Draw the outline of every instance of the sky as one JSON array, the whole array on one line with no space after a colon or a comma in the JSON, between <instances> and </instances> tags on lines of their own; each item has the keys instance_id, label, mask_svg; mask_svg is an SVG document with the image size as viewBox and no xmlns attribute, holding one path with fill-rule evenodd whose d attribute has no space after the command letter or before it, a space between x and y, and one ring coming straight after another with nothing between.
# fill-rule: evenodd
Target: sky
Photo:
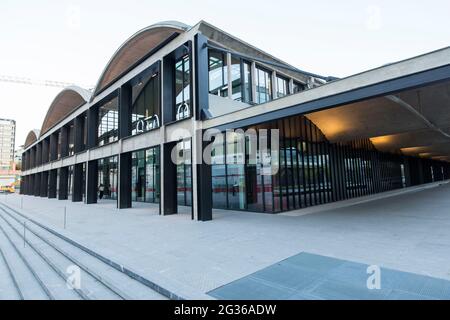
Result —
<instances>
[{"instance_id":1,"label":"sky","mask_svg":"<svg viewBox=\"0 0 450 320\"><path fill-rule=\"evenodd\" d=\"M121 1L49 0L0 0L0 75L23 77L39 80L53 80L74 83L84 87L93 87L107 63L115 51L123 42L140 29L160 21L175 20L191 25L204 20L241 39L301 69L327 76L343 77L442 48L450 45L450 0L409 1L359 0L325 1L281 0L273 1L227 0L223 1L177 0L166 1L134 0ZM17 123L16 146L22 145L29 130L40 127L50 104L61 89L0 82L0 118L14 118Z\"/></svg>"}]
</instances>

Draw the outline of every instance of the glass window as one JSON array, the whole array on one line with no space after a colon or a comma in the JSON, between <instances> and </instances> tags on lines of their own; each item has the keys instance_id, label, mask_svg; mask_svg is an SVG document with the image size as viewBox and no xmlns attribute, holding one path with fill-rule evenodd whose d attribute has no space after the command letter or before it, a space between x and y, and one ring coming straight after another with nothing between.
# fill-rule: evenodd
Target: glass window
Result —
<instances>
[{"instance_id":1,"label":"glass window","mask_svg":"<svg viewBox=\"0 0 450 320\"><path fill-rule=\"evenodd\" d=\"M289 94L289 81L282 77L278 76L276 77L277 85L277 98L280 98L285 96Z\"/></svg>"},{"instance_id":2,"label":"glass window","mask_svg":"<svg viewBox=\"0 0 450 320\"><path fill-rule=\"evenodd\" d=\"M117 189L118 169L117 165L118 163L118 159L117 155L112 157L106 158L98 160L98 184L99 182L98 191L99 199L108 199L117 200Z\"/></svg>"},{"instance_id":3,"label":"glass window","mask_svg":"<svg viewBox=\"0 0 450 320\"><path fill-rule=\"evenodd\" d=\"M191 154L190 156L191 148L191 140L186 140L177 144L177 150L180 155L183 159L182 163L177 165L177 194L178 204L184 206L190 206L192 203L192 185Z\"/></svg>"},{"instance_id":4,"label":"glass window","mask_svg":"<svg viewBox=\"0 0 450 320\"><path fill-rule=\"evenodd\" d=\"M75 133L74 126L72 123L69 128L69 148L68 146L69 152L69 156L75 155L74 154L74 139Z\"/></svg>"},{"instance_id":5,"label":"glass window","mask_svg":"<svg viewBox=\"0 0 450 320\"><path fill-rule=\"evenodd\" d=\"M262 69L258 66L256 69L257 74L256 85L257 103L260 104L265 103L271 100L272 100L272 92L271 73Z\"/></svg>"},{"instance_id":6,"label":"glass window","mask_svg":"<svg viewBox=\"0 0 450 320\"><path fill-rule=\"evenodd\" d=\"M159 147L155 147L150 149L134 152L132 154L132 201L155 203L159 203L160 195L160 172Z\"/></svg>"},{"instance_id":7,"label":"glass window","mask_svg":"<svg viewBox=\"0 0 450 320\"><path fill-rule=\"evenodd\" d=\"M243 73L244 79L243 96L244 94L243 101L249 104L252 100L252 83L251 68L251 64L247 62L243 62Z\"/></svg>"},{"instance_id":8,"label":"glass window","mask_svg":"<svg viewBox=\"0 0 450 320\"><path fill-rule=\"evenodd\" d=\"M209 50L209 93L223 97L228 97L228 76L227 55L224 53L212 50Z\"/></svg>"},{"instance_id":9,"label":"glass window","mask_svg":"<svg viewBox=\"0 0 450 320\"><path fill-rule=\"evenodd\" d=\"M241 71L241 60L237 58L232 56L231 59L231 75L232 95L232 99L238 101L242 101Z\"/></svg>"},{"instance_id":10,"label":"glass window","mask_svg":"<svg viewBox=\"0 0 450 320\"><path fill-rule=\"evenodd\" d=\"M185 55L175 63L175 94L176 98L175 109L176 120L181 120L190 117L191 113L190 104L190 60L189 55Z\"/></svg>"},{"instance_id":11,"label":"glass window","mask_svg":"<svg viewBox=\"0 0 450 320\"><path fill-rule=\"evenodd\" d=\"M101 146L118 140L118 97L115 98L104 104L99 107L98 128L98 145Z\"/></svg>"},{"instance_id":12,"label":"glass window","mask_svg":"<svg viewBox=\"0 0 450 320\"><path fill-rule=\"evenodd\" d=\"M306 86L303 84L299 82L295 81L294 80L293 87L293 94L298 93L305 90Z\"/></svg>"},{"instance_id":13,"label":"glass window","mask_svg":"<svg viewBox=\"0 0 450 320\"><path fill-rule=\"evenodd\" d=\"M143 202L145 195L145 151L132 152L132 201L138 201Z\"/></svg>"},{"instance_id":14,"label":"glass window","mask_svg":"<svg viewBox=\"0 0 450 320\"><path fill-rule=\"evenodd\" d=\"M160 126L160 119L161 115L160 110L160 87L159 74L157 73L149 78L146 83L141 83L133 88L133 93L136 97L133 99L132 116L132 135L133 135L151 130Z\"/></svg>"}]
</instances>

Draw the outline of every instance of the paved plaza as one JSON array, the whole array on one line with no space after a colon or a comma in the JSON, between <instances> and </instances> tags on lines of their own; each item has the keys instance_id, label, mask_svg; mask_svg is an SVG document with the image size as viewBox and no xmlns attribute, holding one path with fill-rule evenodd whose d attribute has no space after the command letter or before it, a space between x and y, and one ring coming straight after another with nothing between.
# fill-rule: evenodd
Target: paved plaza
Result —
<instances>
[{"instance_id":1,"label":"paved plaza","mask_svg":"<svg viewBox=\"0 0 450 320\"><path fill-rule=\"evenodd\" d=\"M117 210L113 201L105 201L92 205L27 196L14 195L0 196L0 201L55 230L127 267L163 287L185 298L211 299L209 292L302 253L313 254L368 265L378 265L383 268L443 279L450 280L450 184L436 184L407 190L386 197L379 195L360 203L337 204L294 214L277 215L219 210L214 210L214 220L209 222L196 222L191 220L190 208L180 207L180 215L160 216L158 205L136 204L134 209ZM66 228L64 230L64 209L67 215Z\"/></svg>"}]
</instances>

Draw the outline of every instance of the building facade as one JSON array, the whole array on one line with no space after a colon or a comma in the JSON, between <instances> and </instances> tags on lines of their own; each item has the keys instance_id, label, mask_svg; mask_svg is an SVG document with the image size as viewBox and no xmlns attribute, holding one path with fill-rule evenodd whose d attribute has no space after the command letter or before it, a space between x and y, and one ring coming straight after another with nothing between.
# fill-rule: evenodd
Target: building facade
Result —
<instances>
[{"instance_id":1,"label":"building facade","mask_svg":"<svg viewBox=\"0 0 450 320\"><path fill-rule=\"evenodd\" d=\"M450 57L448 48L342 79L322 76L300 70L248 44L201 20L193 28L177 22L163 22L141 30L125 42L110 59L93 92L74 86L64 89L53 101L40 130L33 130L28 134L22 159L23 176L21 190L22 194L92 203L103 201L116 201L118 208L131 208L135 202L157 203L162 215L176 214L180 205L191 207L192 219L205 221L213 219L213 208L273 213L292 210L450 178L450 154L448 126L442 117L434 119L436 112L448 112L443 107L450 101L448 90Z\"/></svg>"},{"instance_id":2,"label":"building facade","mask_svg":"<svg viewBox=\"0 0 450 320\"><path fill-rule=\"evenodd\" d=\"M15 139L16 123L14 120L6 119L0 119L0 170L7 171L11 170L14 162Z\"/></svg>"}]
</instances>

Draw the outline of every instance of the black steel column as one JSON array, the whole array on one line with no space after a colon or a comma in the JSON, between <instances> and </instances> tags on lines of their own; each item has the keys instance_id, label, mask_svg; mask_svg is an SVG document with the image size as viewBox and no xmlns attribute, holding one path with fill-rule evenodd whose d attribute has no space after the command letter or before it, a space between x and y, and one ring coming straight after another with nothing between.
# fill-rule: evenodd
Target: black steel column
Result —
<instances>
[{"instance_id":1,"label":"black steel column","mask_svg":"<svg viewBox=\"0 0 450 320\"><path fill-rule=\"evenodd\" d=\"M92 148L96 146L97 144L98 119L98 107L91 107L88 111L88 121L87 136L88 134L87 141L87 148Z\"/></svg>"},{"instance_id":2,"label":"black steel column","mask_svg":"<svg viewBox=\"0 0 450 320\"><path fill-rule=\"evenodd\" d=\"M88 161L87 165L86 180L87 186L86 203L89 204L97 203L97 199L98 171L98 160Z\"/></svg>"},{"instance_id":3,"label":"black steel column","mask_svg":"<svg viewBox=\"0 0 450 320\"><path fill-rule=\"evenodd\" d=\"M197 202L198 220L203 221L208 221L212 220L212 171L211 164L204 161L203 157L203 153L206 148L210 142L208 141L203 141L203 130L198 130L196 135L197 141L197 147L201 148L197 154L197 159L202 160L196 162L202 162L192 165L196 165L197 171L196 177L197 181L196 190L192 190L192 192L196 192L197 196ZM165 166L167 163L167 159L165 159ZM190 152L195 152L198 150L193 150ZM193 145L191 142L191 146Z\"/></svg>"},{"instance_id":4,"label":"black steel column","mask_svg":"<svg viewBox=\"0 0 450 320\"><path fill-rule=\"evenodd\" d=\"M48 194L48 198L55 199L53 198L57 198L57 169L54 169L49 172L49 181Z\"/></svg>"},{"instance_id":5,"label":"black steel column","mask_svg":"<svg viewBox=\"0 0 450 320\"><path fill-rule=\"evenodd\" d=\"M41 173L41 180L40 193L40 197L47 197L48 195L48 171L45 171Z\"/></svg>"},{"instance_id":6,"label":"black steel column","mask_svg":"<svg viewBox=\"0 0 450 320\"><path fill-rule=\"evenodd\" d=\"M195 84L196 82L195 91L196 102L195 109L195 114L196 120L203 120L210 117L209 108L209 69L208 48L204 45L206 45L208 40L205 36L201 34L197 34L194 39L195 43L195 64L196 68L195 73Z\"/></svg>"},{"instance_id":7,"label":"black steel column","mask_svg":"<svg viewBox=\"0 0 450 320\"><path fill-rule=\"evenodd\" d=\"M36 163L35 162L35 147L34 147L30 149L30 168L34 168Z\"/></svg>"},{"instance_id":8,"label":"black steel column","mask_svg":"<svg viewBox=\"0 0 450 320\"><path fill-rule=\"evenodd\" d=\"M69 154L69 126L63 126L61 129L61 144L60 148L61 158L64 158L68 156Z\"/></svg>"},{"instance_id":9,"label":"black steel column","mask_svg":"<svg viewBox=\"0 0 450 320\"><path fill-rule=\"evenodd\" d=\"M119 94L119 139L127 137L131 135L131 119L132 97L132 88L130 84L126 84L121 87Z\"/></svg>"},{"instance_id":10,"label":"black steel column","mask_svg":"<svg viewBox=\"0 0 450 320\"><path fill-rule=\"evenodd\" d=\"M163 94L162 119L164 124L172 122L175 118L174 109L175 105L174 88L175 61L171 55L164 57L163 64Z\"/></svg>"},{"instance_id":11,"label":"black steel column","mask_svg":"<svg viewBox=\"0 0 450 320\"><path fill-rule=\"evenodd\" d=\"M41 182L40 177L41 179L41 175L40 173L36 173L35 175L34 182L34 196L40 196L40 188Z\"/></svg>"},{"instance_id":12,"label":"black steel column","mask_svg":"<svg viewBox=\"0 0 450 320\"><path fill-rule=\"evenodd\" d=\"M45 164L49 162L49 141L48 139L44 139L42 142L42 164Z\"/></svg>"},{"instance_id":13,"label":"black steel column","mask_svg":"<svg viewBox=\"0 0 450 320\"><path fill-rule=\"evenodd\" d=\"M38 143L36 147L36 165L38 166L42 165L42 147L41 143Z\"/></svg>"},{"instance_id":14,"label":"black steel column","mask_svg":"<svg viewBox=\"0 0 450 320\"><path fill-rule=\"evenodd\" d=\"M30 180L28 191L28 195L34 195L34 175L32 174L29 176Z\"/></svg>"},{"instance_id":15,"label":"black steel column","mask_svg":"<svg viewBox=\"0 0 450 320\"><path fill-rule=\"evenodd\" d=\"M81 152L85 150L84 139L84 128L86 124L85 123L85 118L84 114L75 118L74 123L74 152L77 153Z\"/></svg>"},{"instance_id":16,"label":"black steel column","mask_svg":"<svg viewBox=\"0 0 450 320\"><path fill-rule=\"evenodd\" d=\"M50 139L50 150L49 155L50 161L53 161L57 159L58 155L58 132L54 132L56 133L51 134Z\"/></svg>"},{"instance_id":17,"label":"black steel column","mask_svg":"<svg viewBox=\"0 0 450 320\"><path fill-rule=\"evenodd\" d=\"M130 208L132 207L132 196L131 198L132 190L132 172L131 168L132 160L132 152L120 154L119 161L119 204L118 202L119 209Z\"/></svg>"},{"instance_id":18,"label":"black steel column","mask_svg":"<svg viewBox=\"0 0 450 320\"><path fill-rule=\"evenodd\" d=\"M67 167L63 167L58 171L60 172L59 183L59 189L58 200L67 200L68 198L68 178L69 168Z\"/></svg>"},{"instance_id":19,"label":"black steel column","mask_svg":"<svg viewBox=\"0 0 450 320\"><path fill-rule=\"evenodd\" d=\"M163 182L163 215L169 215L178 213L177 193L177 169L176 164L172 161L171 154L173 148L176 147L176 142L169 143L165 144L164 143L162 152L163 156L163 164L162 162L163 171L161 175Z\"/></svg>"},{"instance_id":20,"label":"black steel column","mask_svg":"<svg viewBox=\"0 0 450 320\"><path fill-rule=\"evenodd\" d=\"M72 202L79 202L83 201L83 188L85 187L83 184L83 163L78 163L80 164L75 164L73 168L73 185Z\"/></svg>"}]
</instances>

